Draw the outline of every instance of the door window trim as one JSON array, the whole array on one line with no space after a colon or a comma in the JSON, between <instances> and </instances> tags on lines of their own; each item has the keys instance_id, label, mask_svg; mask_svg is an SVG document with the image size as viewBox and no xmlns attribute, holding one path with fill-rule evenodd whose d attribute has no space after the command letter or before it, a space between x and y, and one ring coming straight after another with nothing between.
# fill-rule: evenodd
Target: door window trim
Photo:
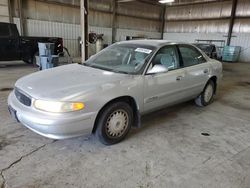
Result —
<instances>
[{"instance_id":1,"label":"door window trim","mask_svg":"<svg viewBox=\"0 0 250 188\"><path fill-rule=\"evenodd\" d=\"M185 44L177 44L178 52L179 53L180 65L181 68L185 68L199 65L205 63L209 62L207 60L202 53L203 52L201 52L195 47L191 45ZM188 47L195 50L196 51L202 56L205 61L204 62L200 62L197 64L190 65L188 66L184 66L184 63L182 55L180 49L180 47L184 46L182 47Z\"/></svg>"},{"instance_id":2,"label":"door window trim","mask_svg":"<svg viewBox=\"0 0 250 188\"><path fill-rule=\"evenodd\" d=\"M154 59L157 54L162 48L169 47L173 47L175 49L177 62L178 64L178 68L170 70L167 72L163 73L158 73L152 75L164 74L167 74L168 72L177 70L184 68L180 66L182 65L181 64L179 52L178 52L179 50L176 44L168 44L163 46L162 46L158 48L152 56L150 60L148 62L147 67L146 65L145 70L143 74L144 75L151 75L153 74L147 74L148 71L151 64L152 64Z\"/></svg>"}]
</instances>

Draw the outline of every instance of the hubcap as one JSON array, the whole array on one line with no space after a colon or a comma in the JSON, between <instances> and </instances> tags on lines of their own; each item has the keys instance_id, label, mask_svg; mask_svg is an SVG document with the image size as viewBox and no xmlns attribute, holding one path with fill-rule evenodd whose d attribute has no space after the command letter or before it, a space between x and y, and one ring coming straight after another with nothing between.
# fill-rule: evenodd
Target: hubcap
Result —
<instances>
[{"instance_id":1,"label":"hubcap","mask_svg":"<svg viewBox=\"0 0 250 188\"><path fill-rule=\"evenodd\" d=\"M128 126L129 119L128 114L127 112L121 109L114 111L108 118L106 124L106 132L109 137L115 138L119 137L124 134Z\"/></svg>"},{"instance_id":2,"label":"hubcap","mask_svg":"<svg viewBox=\"0 0 250 188\"><path fill-rule=\"evenodd\" d=\"M207 104L211 99L213 95L213 87L210 83L206 88L205 92L204 93L204 99Z\"/></svg>"}]
</instances>

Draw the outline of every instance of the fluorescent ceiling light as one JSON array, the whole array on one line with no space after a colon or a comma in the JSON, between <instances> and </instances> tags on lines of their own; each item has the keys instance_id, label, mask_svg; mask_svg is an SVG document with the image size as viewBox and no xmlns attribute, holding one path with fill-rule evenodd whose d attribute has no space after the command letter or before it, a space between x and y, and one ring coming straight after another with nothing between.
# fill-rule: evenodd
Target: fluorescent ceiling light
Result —
<instances>
[{"instance_id":1,"label":"fluorescent ceiling light","mask_svg":"<svg viewBox=\"0 0 250 188\"><path fill-rule=\"evenodd\" d=\"M171 3L175 1L173 0L159 0L159 3L163 3L161 4L167 3Z\"/></svg>"}]
</instances>

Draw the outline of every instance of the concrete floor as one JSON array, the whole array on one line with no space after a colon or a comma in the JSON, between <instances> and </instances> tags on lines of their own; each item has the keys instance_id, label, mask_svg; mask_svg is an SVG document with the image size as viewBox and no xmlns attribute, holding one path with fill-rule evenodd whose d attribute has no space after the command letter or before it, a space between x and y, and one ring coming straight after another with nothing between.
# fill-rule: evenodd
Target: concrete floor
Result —
<instances>
[{"instance_id":1,"label":"concrete floor","mask_svg":"<svg viewBox=\"0 0 250 188\"><path fill-rule=\"evenodd\" d=\"M1 171L0 184L4 187L92 187L106 187L110 188L125 187L136 187L140 188L149 187L188 187L192 188L209 187L220 187L227 188L234 187L250 188L250 63L224 64L224 75L223 82L219 89L214 103L204 108L196 107L193 102L189 102L153 113L144 118L142 123L144 127L140 129L132 130L126 140L117 145L109 146L102 145L92 136L56 141L41 137L11 119L8 113L6 100L9 93L8 88L12 88L16 80L22 76L35 71L35 69L22 63L14 62L5 67L0 68L0 167ZM209 133L211 136L204 136L200 133Z\"/></svg>"}]
</instances>

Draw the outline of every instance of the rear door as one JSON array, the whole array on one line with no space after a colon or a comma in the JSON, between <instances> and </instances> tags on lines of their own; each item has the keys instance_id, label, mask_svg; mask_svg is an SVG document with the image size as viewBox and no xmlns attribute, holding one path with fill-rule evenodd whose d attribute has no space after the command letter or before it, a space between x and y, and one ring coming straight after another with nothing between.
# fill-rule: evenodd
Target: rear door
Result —
<instances>
[{"instance_id":1,"label":"rear door","mask_svg":"<svg viewBox=\"0 0 250 188\"><path fill-rule=\"evenodd\" d=\"M4 23L0 23L0 45L0 59L1 61L6 60L6 61L11 60L17 60L20 58L19 45L19 37L15 35L16 34L12 32L12 25L14 26L16 25Z\"/></svg>"},{"instance_id":2,"label":"rear door","mask_svg":"<svg viewBox=\"0 0 250 188\"><path fill-rule=\"evenodd\" d=\"M184 76L184 70L180 69L179 58L176 46L174 45L167 45L169 46L162 47L156 54L151 62L147 72L155 65L160 64L158 65L163 65L168 68L168 72L152 74L146 74L144 80L144 112L148 112L165 106L173 104L183 99L183 96L186 96L182 89L185 87L185 83L183 82Z\"/></svg>"},{"instance_id":3,"label":"rear door","mask_svg":"<svg viewBox=\"0 0 250 188\"><path fill-rule=\"evenodd\" d=\"M191 98L196 96L200 93L201 93L205 86L208 79L209 79L210 65L204 57L201 52L194 47L190 45L182 44L184 45L178 45L181 61L181 66L185 72L185 80L184 78L185 85L186 97Z\"/></svg>"}]
</instances>

